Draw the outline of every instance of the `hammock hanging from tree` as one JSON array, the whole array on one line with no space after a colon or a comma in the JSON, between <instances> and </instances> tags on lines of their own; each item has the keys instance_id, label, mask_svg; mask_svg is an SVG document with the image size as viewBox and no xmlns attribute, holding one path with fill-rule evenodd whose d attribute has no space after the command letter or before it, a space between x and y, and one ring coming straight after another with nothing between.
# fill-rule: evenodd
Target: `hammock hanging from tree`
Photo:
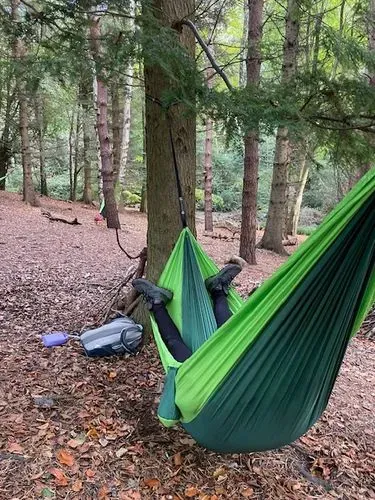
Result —
<instances>
[{"instance_id":1,"label":"hammock hanging from tree","mask_svg":"<svg viewBox=\"0 0 375 500\"><path fill-rule=\"evenodd\" d=\"M372 169L338 205L320 226L280 268L244 303L235 291L230 290L229 301L233 315L221 328L217 329L209 296L204 285L205 278L216 273L218 268L204 252L188 229L183 229L158 284L173 291L174 297L167 308L193 355L182 364L174 359L164 344L154 319L152 325L157 345L166 374L164 389L158 411L159 418L168 427L178 422L203 446L219 452L241 452L273 449L292 442L307 431L321 415L327 404L350 338L355 334L375 299L375 169Z\"/></svg>"}]
</instances>

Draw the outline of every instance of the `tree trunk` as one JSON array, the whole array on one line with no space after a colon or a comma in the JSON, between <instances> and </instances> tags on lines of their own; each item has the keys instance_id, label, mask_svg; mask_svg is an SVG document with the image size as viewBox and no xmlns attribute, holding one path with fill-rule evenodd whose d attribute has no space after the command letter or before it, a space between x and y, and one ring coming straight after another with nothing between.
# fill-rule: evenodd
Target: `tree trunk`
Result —
<instances>
[{"instance_id":1,"label":"tree trunk","mask_svg":"<svg viewBox=\"0 0 375 500\"><path fill-rule=\"evenodd\" d=\"M42 93L38 91L35 97L35 112L37 133L39 152L40 181L40 193L44 196L48 196L47 181L46 171L45 166L45 156L44 133L44 112L43 97Z\"/></svg>"},{"instance_id":2,"label":"tree trunk","mask_svg":"<svg viewBox=\"0 0 375 500\"><path fill-rule=\"evenodd\" d=\"M170 88L171 84L162 68L156 64L148 63L145 68L146 124L147 181L148 215L148 277L153 281L157 280L171 252L182 227L181 223L176 183L170 142L168 122L161 106L155 101L146 97L150 96L160 100L165 92ZM191 230L195 233L195 118L187 114L182 104L176 104L170 110L171 123L179 170L186 207L187 220ZM194 0L152 0L153 14L158 17L163 25L171 27L174 23L190 15L194 10ZM181 33L176 34L189 53L194 57L195 40L193 35L187 27L183 27Z\"/></svg>"},{"instance_id":3,"label":"tree trunk","mask_svg":"<svg viewBox=\"0 0 375 500\"><path fill-rule=\"evenodd\" d=\"M123 112L122 139L122 144L120 160L120 167L119 178L122 189L124 190L126 186L126 169L128 157L130 142L131 120L131 110L132 94L133 72L133 66L131 63L127 69L126 83L125 88L125 96Z\"/></svg>"},{"instance_id":4,"label":"tree trunk","mask_svg":"<svg viewBox=\"0 0 375 500\"><path fill-rule=\"evenodd\" d=\"M212 189L213 178L212 167L212 152L213 130L213 120L207 115L205 123L205 142L204 165L204 203L205 225L205 231L213 232L213 217L212 210L213 212ZM214 68L210 67L206 69L206 78L207 86L210 90L213 85L213 77L215 73Z\"/></svg>"},{"instance_id":5,"label":"tree trunk","mask_svg":"<svg viewBox=\"0 0 375 500\"><path fill-rule=\"evenodd\" d=\"M32 206L38 206L39 204L33 184L32 173L32 166L30 145L29 136L29 122L25 78L25 73L23 69L23 61L26 55L26 48L21 38L16 35L13 45L13 54L14 58L18 64L16 72L16 81L19 104L19 126L21 141L21 146L23 173L23 201ZM12 14L12 21L16 24L19 20L19 14L18 12L20 0L12 0L11 4Z\"/></svg>"},{"instance_id":6,"label":"tree trunk","mask_svg":"<svg viewBox=\"0 0 375 500\"><path fill-rule=\"evenodd\" d=\"M113 81L111 92L112 96L112 127L113 149L113 171L114 179L117 180L119 176L120 170L121 159L122 143L122 130L121 117L122 113L120 107L121 109L120 86L120 81L118 77L116 77L114 83Z\"/></svg>"},{"instance_id":7,"label":"tree trunk","mask_svg":"<svg viewBox=\"0 0 375 500\"><path fill-rule=\"evenodd\" d=\"M297 232L303 195L309 172L309 165L307 159L308 147L305 141L302 141L297 143L293 151L291 152L292 160L289 168L288 183L288 214L286 224L286 231L287 235L296 236Z\"/></svg>"},{"instance_id":8,"label":"tree trunk","mask_svg":"<svg viewBox=\"0 0 375 500\"><path fill-rule=\"evenodd\" d=\"M143 163L144 173L147 177L147 165L146 144L146 140L145 117L145 103L143 99L142 104L142 138L143 150L142 154L143 158ZM147 180L146 177L142 180L141 194L140 213L147 213L147 191L146 184Z\"/></svg>"},{"instance_id":9,"label":"tree trunk","mask_svg":"<svg viewBox=\"0 0 375 500\"><path fill-rule=\"evenodd\" d=\"M147 213L147 198L146 181L142 182L141 193L140 212L143 213Z\"/></svg>"},{"instance_id":10,"label":"tree trunk","mask_svg":"<svg viewBox=\"0 0 375 500\"><path fill-rule=\"evenodd\" d=\"M240 243L240 256L250 264L256 264L256 244L257 210L258 172L259 164L259 129L249 131L244 140L245 151L244 160L244 170L242 204L242 217ZM248 33L247 76L247 86L251 88L259 85L260 80L261 58L260 46L262 37L262 28L263 0L248 0L248 18L249 22Z\"/></svg>"},{"instance_id":11,"label":"tree trunk","mask_svg":"<svg viewBox=\"0 0 375 500\"><path fill-rule=\"evenodd\" d=\"M11 80L10 77L7 82L6 108L5 109L4 122L2 134L0 140L0 190L5 190L6 186L6 176L8 172L9 167L12 155L11 143L10 138L11 116L11 109L13 98L11 94Z\"/></svg>"},{"instance_id":12,"label":"tree trunk","mask_svg":"<svg viewBox=\"0 0 375 500\"><path fill-rule=\"evenodd\" d=\"M114 190L114 177L111 146L109 136L107 112L108 112L108 93L107 88L104 82L104 71L100 59L100 38L101 34L100 25L100 18L92 16L90 26L90 34L92 55L96 65L97 93L98 106L97 107L97 128L100 147L101 163L101 171L103 182L103 192L106 208L107 228L121 229L119 220Z\"/></svg>"},{"instance_id":13,"label":"tree trunk","mask_svg":"<svg viewBox=\"0 0 375 500\"><path fill-rule=\"evenodd\" d=\"M286 212L287 192L287 177L289 162L289 132L287 127L279 127L277 131L274 162L269 209L264 234L260 244L261 247L271 250L283 255L288 254L282 245ZM285 39L283 55L282 81L285 85L289 83L295 75L297 66L298 41L300 8L297 0L288 0L288 4L286 20ZM292 85L290 90L292 93Z\"/></svg>"},{"instance_id":14,"label":"tree trunk","mask_svg":"<svg viewBox=\"0 0 375 500\"><path fill-rule=\"evenodd\" d=\"M100 144L99 140L98 127L98 122L97 118L99 113L98 96L98 88L96 75L95 73L93 80L93 101L95 113L95 118L96 116L94 127L94 138L96 154L97 168L97 181L98 195L100 204L104 201L103 188L102 166L101 159Z\"/></svg>"},{"instance_id":15,"label":"tree trunk","mask_svg":"<svg viewBox=\"0 0 375 500\"><path fill-rule=\"evenodd\" d=\"M91 82L87 77L82 76L81 82L80 97L82 112L83 140L83 161L84 177L83 200L84 204L91 204L93 200L92 193L92 151L93 147L92 140L92 119L90 111L92 110L91 97Z\"/></svg>"},{"instance_id":16,"label":"tree trunk","mask_svg":"<svg viewBox=\"0 0 375 500\"><path fill-rule=\"evenodd\" d=\"M73 188L74 166L74 130L75 114L75 110L73 110L72 113L70 124L69 135L69 189L69 200L73 201L74 194L73 193Z\"/></svg>"},{"instance_id":17,"label":"tree trunk","mask_svg":"<svg viewBox=\"0 0 375 500\"><path fill-rule=\"evenodd\" d=\"M79 166L79 145L80 123L80 108L81 107L77 106L77 110L76 127L74 141L74 160L73 181L72 196L71 201L76 201L77 197L77 190L78 176L81 169Z\"/></svg>"},{"instance_id":18,"label":"tree trunk","mask_svg":"<svg viewBox=\"0 0 375 500\"><path fill-rule=\"evenodd\" d=\"M371 55L375 58L375 0L369 0L368 21L368 47ZM359 176L363 176L367 172L374 166L375 162L374 154L375 148L375 139L374 134L367 134L369 143L370 149L373 153L372 158L372 162L371 160L360 166ZM371 87L375 87L375 70L371 69L369 72L369 84Z\"/></svg>"},{"instance_id":19,"label":"tree trunk","mask_svg":"<svg viewBox=\"0 0 375 500\"><path fill-rule=\"evenodd\" d=\"M239 75L239 85L241 88L245 87L247 80L247 60L244 59L245 50L249 40L249 0L243 0L243 28L241 42L241 57Z\"/></svg>"},{"instance_id":20,"label":"tree trunk","mask_svg":"<svg viewBox=\"0 0 375 500\"><path fill-rule=\"evenodd\" d=\"M125 190L126 186L126 171L130 142L131 120L131 109L133 85L134 61L130 60L126 70L124 92L125 90L125 96L124 100L122 130L119 170L119 179L122 190ZM129 0L129 8L128 12L130 16L127 23L129 31L133 33L135 29L135 23L133 17L135 14L135 0Z\"/></svg>"}]
</instances>

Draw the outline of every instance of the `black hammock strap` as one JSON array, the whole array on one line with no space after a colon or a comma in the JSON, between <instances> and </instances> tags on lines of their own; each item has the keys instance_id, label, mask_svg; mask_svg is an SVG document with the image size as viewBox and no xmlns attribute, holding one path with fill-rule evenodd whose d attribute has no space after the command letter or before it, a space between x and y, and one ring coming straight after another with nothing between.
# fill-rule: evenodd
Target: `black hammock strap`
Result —
<instances>
[{"instance_id":1,"label":"black hammock strap","mask_svg":"<svg viewBox=\"0 0 375 500\"><path fill-rule=\"evenodd\" d=\"M178 197L180 213L181 220L183 228L187 228L187 220L185 206L182 189L178 166L177 159L171 124L171 120L168 112L167 114L168 126L173 161L175 173L176 182Z\"/></svg>"}]
</instances>

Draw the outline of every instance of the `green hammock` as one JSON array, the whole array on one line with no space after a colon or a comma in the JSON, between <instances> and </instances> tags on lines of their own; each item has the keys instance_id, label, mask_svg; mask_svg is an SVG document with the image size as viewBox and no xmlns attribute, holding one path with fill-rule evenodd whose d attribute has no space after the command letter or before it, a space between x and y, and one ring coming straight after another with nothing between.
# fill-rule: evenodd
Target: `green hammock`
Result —
<instances>
[{"instance_id":1,"label":"green hammock","mask_svg":"<svg viewBox=\"0 0 375 500\"><path fill-rule=\"evenodd\" d=\"M194 355L181 364L172 357L162 340L154 319L152 323L157 345L166 374L164 389L158 411L159 418L167 427L180 422L198 443L212 450L222 452L240 452L273 449L294 441L313 425L325 409L351 336L355 334L369 309L375 301L375 169L372 169L355 187L296 252L244 303L235 291L230 291L229 300L233 316L221 328L217 329L209 296L204 285L205 278L217 272L217 267L204 252L188 229L183 229L159 281L160 286L173 290L175 296L167 308Z\"/></svg>"}]
</instances>

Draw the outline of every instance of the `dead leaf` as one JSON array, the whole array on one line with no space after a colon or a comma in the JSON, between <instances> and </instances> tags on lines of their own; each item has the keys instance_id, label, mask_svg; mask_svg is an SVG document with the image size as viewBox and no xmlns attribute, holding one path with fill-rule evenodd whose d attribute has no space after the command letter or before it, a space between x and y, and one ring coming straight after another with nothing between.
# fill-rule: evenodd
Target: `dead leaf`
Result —
<instances>
[{"instance_id":1,"label":"dead leaf","mask_svg":"<svg viewBox=\"0 0 375 500\"><path fill-rule=\"evenodd\" d=\"M117 372L113 371L111 371L110 373L109 371L108 377L111 379L113 379L117 377Z\"/></svg>"},{"instance_id":2,"label":"dead leaf","mask_svg":"<svg viewBox=\"0 0 375 500\"><path fill-rule=\"evenodd\" d=\"M181 453L176 453L178 454L175 454L173 458L174 460L174 465L177 466L181 466L182 464L182 457Z\"/></svg>"},{"instance_id":3,"label":"dead leaf","mask_svg":"<svg viewBox=\"0 0 375 500\"><path fill-rule=\"evenodd\" d=\"M102 447L106 447L107 446L109 442L108 440L104 438L100 438L99 440L99 444L100 443Z\"/></svg>"},{"instance_id":4,"label":"dead leaf","mask_svg":"<svg viewBox=\"0 0 375 500\"><path fill-rule=\"evenodd\" d=\"M83 484L81 480L77 480L72 486L72 491L77 492L81 491L83 488Z\"/></svg>"},{"instance_id":5,"label":"dead leaf","mask_svg":"<svg viewBox=\"0 0 375 500\"><path fill-rule=\"evenodd\" d=\"M73 466L74 462L74 457L68 452L64 449L60 449L56 454L56 456L59 462L70 467Z\"/></svg>"},{"instance_id":6,"label":"dead leaf","mask_svg":"<svg viewBox=\"0 0 375 500\"><path fill-rule=\"evenodd\" d=\"M68 446L74 449L84 444L86 439L86 435L83 433L82 433L78 435L73 439L70 439L67 443Z\"/></svg>"},{"instance_id":7,"label":"dead leaf","mask_svg":"<svg viewBox=\"0 0 375 500\"><path fill-rule=\"evenodd\" d=\"M186 488L185 492L185 496L189 498L191 498L195 496L199 495L199 490L195 487L191 486L191 487Z\"/></svg>"},{"instance_id":8,"label":"dead leaf","mask_svg":"<svg viewBox=\"0 0 375 500\"><path fill-rule=\"evenodd\" d=\"M148 487L153 489L157 489L161 484L160 481L156 478L151 478L146 480L145 479L144 484Z\"/></svg>"},{"instance_id":9,"label":"dead leaf","mask_svg":"<svg viewBox=\"0 0 375 500\"><path fill-rule=\"evenodd\" d=\"M131 490L124 491L120 491L119 494L119 500L141 500L141 496L139 492L139 491L134 490L130 489Z\"/></svg>"},{"instance_id":10,"label":"dead leaf","mask_svg":"<svg viewBox=\"0 0 375 500\"><path fill-rule=\"evenodd\" d=\"M104 485L99 489L98 494L98 500L107 500L110 492L110 487L109 489L108 485Z\"/></svg>"},{"instance_id":11,"label":"dead leaf","mask_svg":"<svg viewBox=\"0 0 375 500\"><path fill-rule=\"evenodd\" d=\"M86 435L86 436L91 437L95 439L97 439L99 438L99 434L96 428L95 427L91 427L93 428L90 428Z\"/></svg>"},{"instance_id":12,"label":"dead leaf","mask_svg":"<svg viewBox=\"0 0 375 500\"><path fill-rule=\"evenodd\" d=\"M122 447L116 451L115 454L117 458L121 458L123 456L127 453L127 449L123 447Z\"/></svg>"},{"instance_id":13,"label":"dead leaf","mask_svg":"<svg viewBox=\"0 0 375 500\"><path fill-rule=\"evenodd\" d=\"M91 469L87 469L85 472L86 476L89 478L93 478L95 476L96 472Z\"/></svg>"},{"instance_id":14,"label":"dead leaf","mask_svg":"<svg viewBox=\"0 0 375 500\"><path fill-rule=\"evenodd\" d=\"M241 493L243 497L248 498L252 497L254 493L254 492L253 488L252 488L248 487L250 488L245 488Z\"/></svg>"},{"instance_id":15,"label":"dead leaf","mask_svg":"<svg viewBox=\"0 0 375 500\"><path fill-rule=\"evenodd\" d=\"M21 454L25 451L24 450L21 445L16 442L10 442L8 446L8 452L17 454Z\"/></svg>"},{"instance_id":16,"label":"dead leaf","mask_svg":"<svg viewBox=\"0 0 375 500\"><path fill-rule=\"evenodd\" d=\"M61 486L67 486L68 484L68 480L67 478L61 469L56 468L52 468L49 472L53 475L56 481L56 485Z\"/></svg>"}]
</instances>

